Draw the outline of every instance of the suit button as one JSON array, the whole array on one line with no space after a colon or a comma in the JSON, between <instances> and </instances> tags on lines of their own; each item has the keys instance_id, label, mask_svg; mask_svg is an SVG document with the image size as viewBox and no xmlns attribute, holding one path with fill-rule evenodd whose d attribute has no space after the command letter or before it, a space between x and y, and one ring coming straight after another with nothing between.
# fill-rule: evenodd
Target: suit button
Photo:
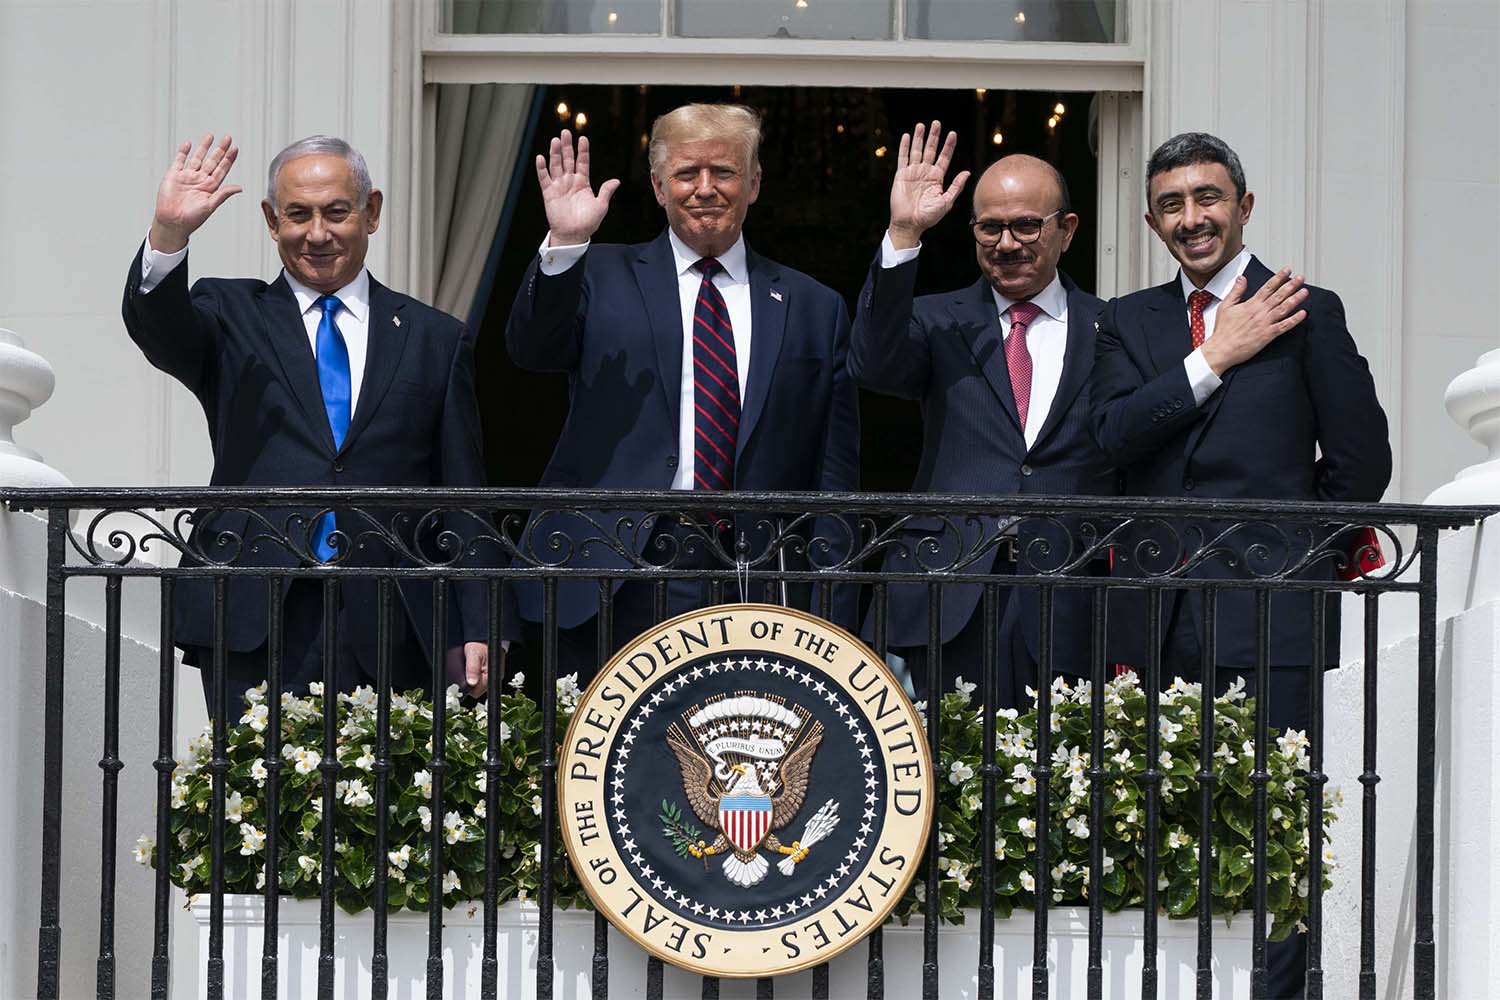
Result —
<instances>
[{"instance_id":1,"label":"suit button","mask_svg":"<svg viewBox=\"0 0 1500 1000\"><path fill-rule=\"evenodd\" d=\"M1191 477L1186 477L1183 482L1183 490L1191 491L1195 489L1195 480Z\"/></svg>"},{"instance_id":2,"label":"suit button","mask_svg":"<svg viewBox=\"0 0 1500 1000\"><path fill-rule=\"evenodd\" d=\"M340 461L335 461L334 466L334 471L337 473L342 473L344 470L344 464Z\"/></svg>"},{"instance_id":3,"label":"suit button","mask_svg":"<svg viewBox=\"0 0 1500 1000\"><path fill-rule=\"evenodd\" d=\"M1173 401L1172 408L1174 411L1179 410L1184 406L1182 399L1177 399Z\"/></svg>"},{"instance_id":4,"label":"suit button","mask_svg":"<svg viewBox=\"0 0 1500 1000\"><path fill-rule=\"evenodd\" d=\"M1030 476L1034 473L1032 467L1028 464L1023 464L1020 468L1020 473L1024 476Z\"/></svg>"},{"instance_id":5,"label":"suit button","mask_svg":"<svg viewBox=\"0 0 1500 1000\"><path fill-rule=\"evenodd\" d=\"M678 460L677 456L673 455L667 457L666 463L669 468L676 468L678 464Z\"/></svg>"}]
</instances>

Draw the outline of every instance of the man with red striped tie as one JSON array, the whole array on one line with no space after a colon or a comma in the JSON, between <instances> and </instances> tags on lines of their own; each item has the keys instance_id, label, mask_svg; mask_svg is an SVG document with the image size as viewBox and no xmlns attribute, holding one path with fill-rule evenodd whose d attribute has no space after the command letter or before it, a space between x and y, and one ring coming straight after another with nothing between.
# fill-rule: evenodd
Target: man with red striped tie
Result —
<instances>
[{"instance_id":1,"label":"man with red striped tie","mask_svg":"<svg viewBox=\"0 0 1500 1000\"><path fill-rule=\"evenodd\" d=\"M639 246L592 243L620 181L607 179L595 190L590 179L588 139L563 131L536 165L550 229L519 290L506 331L509 354L523 368L568 374L569 416L540 485L557 488L852 491L858 487L858 392L845 367L850 323L842 298L829 288L748 248L741 230L759 191L759 114L743 106L690 104L662 116L653 127L648 152L654 197L666 212L667 231ZM609 536L652 561L724 568L714 546L728 543L710 527L660 516L641 527L649 512L597 511L533 516L521 544L542 559L557 532L572 542L567 566L606 569L628 564L611 546L584 541ZM596 622L602 595L595 579L561 580L557 589L560 670L590 676L598 668ZM611 597L612 649L655 622L652 586L638 583L617 588ZM524 582L516 587L521 614L535 640L545 612L542 586ZM674 614L707 604L706 587L675 581L668 592L668 612ZM853 589L834 594L834 617L848 623L853 614ZM836 544L848 535L832 520L812 529ZM742 523L754 556L765 546L755 524ZM789 587L791 602L807 604L808 595ZM724 599L739 600L737 588L729 586Z\"/></svg>"}]
</instances>

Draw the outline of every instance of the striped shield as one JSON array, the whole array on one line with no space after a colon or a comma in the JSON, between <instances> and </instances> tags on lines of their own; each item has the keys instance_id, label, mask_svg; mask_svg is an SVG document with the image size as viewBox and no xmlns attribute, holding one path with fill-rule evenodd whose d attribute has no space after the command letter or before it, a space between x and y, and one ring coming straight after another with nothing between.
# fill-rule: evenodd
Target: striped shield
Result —
<instances>
[{"instance_id":1,"label":"striped shield","mask_svg":"<svg viewBox=\"0 0 1500 1000\"><path fill-rule=\"evenodd\" d=\"M719 826L732 844L740 851L749 852L757 848L768 832L772 815L772 799L766 795L740 794L721 798L719 802Z\"/></svg>"}]
</instances>

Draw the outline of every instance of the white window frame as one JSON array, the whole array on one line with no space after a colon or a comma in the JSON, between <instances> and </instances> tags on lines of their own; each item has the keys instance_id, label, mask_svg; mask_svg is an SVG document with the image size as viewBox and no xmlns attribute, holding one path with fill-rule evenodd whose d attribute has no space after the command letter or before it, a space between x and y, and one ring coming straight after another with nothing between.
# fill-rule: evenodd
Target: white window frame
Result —
<instances>
[{"instance_id":1,"label":"white window frame","mask_svg":"<svg viewBox=\"0 0 1500 1000\"><path fill-rule=\"evenodd\" d=\"M458 35L441 32L443 0L414 0L397 6L392 135L392 181L409 213L395 222L394 245L407 247L392 263L395 278L419 295L430 297L433 287L432 172L437 85L495 83L798 86L1075 91L1099 92L1097 295L1106 297L1140 287L1145 267L1141 174L1148 5L1145 0L1122 0L1128 41L1121 43L964 42L913 40L710 39L669 37L672 0L664 0L661 35ZM904 24L906 0L895 0L893 34Z\"/></svg>"}]
</instances>

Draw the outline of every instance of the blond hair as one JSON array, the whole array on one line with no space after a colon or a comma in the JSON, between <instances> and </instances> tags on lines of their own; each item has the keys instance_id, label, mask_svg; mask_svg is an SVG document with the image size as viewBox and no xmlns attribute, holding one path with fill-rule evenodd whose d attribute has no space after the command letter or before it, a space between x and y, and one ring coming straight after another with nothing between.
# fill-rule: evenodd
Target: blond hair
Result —
<instances>
[{"instance_id":1,"label":"blond hair","mask_svg":"<svg viewBox=\"0 0 1500 1000\"><path fill-rule=\"evenodd\" d=\"M657 118L653 125L648 151L651 172L656 175L666 160L669 147L675 143L709 140L723 140L741 143L745 151L743 164L750 173L759 170L758 151L762 136L761 116L758 112L744 105L696 103L681 106Z\"/></svg>"}]
</instances>

